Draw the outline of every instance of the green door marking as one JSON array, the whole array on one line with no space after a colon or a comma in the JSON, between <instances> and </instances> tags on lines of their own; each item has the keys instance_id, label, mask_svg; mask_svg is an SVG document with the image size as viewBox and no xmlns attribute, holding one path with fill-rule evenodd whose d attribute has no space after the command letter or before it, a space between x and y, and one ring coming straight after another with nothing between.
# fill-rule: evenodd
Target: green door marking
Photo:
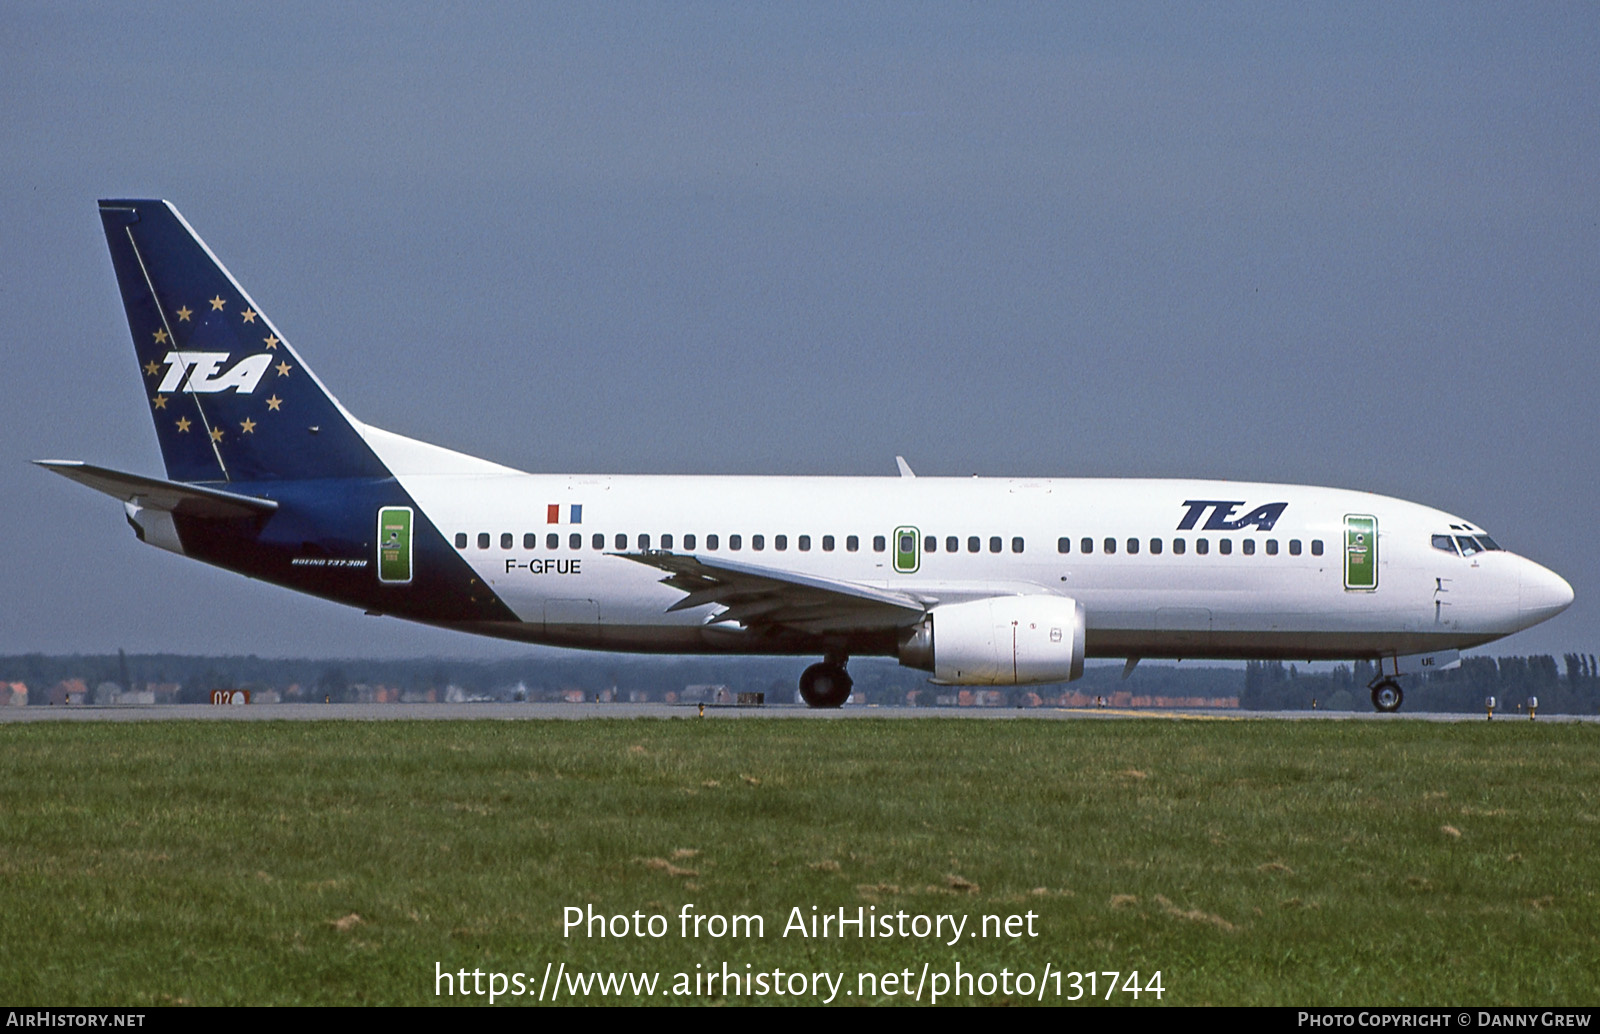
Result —
<instances>
[{"instance_id":1,"label":"green door marking","mask_svg":"<svg viewBox=\"0 0 1600 1034\"><path fill-rule=\"evenodd\" d=\"M1376 517L1369 515L1345 515L1345 589L1350 590L1370 591L1376 589L1378 584L1378 538Z\"/></svg>"},{"instance_id":2,"label":"green door marking","mask_svg":"<svg viewBox=\"0 0 1600 1034\"><path fill-rule=\"evenodd\" d=\"M412 532L413 510L408 507L382 507L378 512L378 570L380 583L405 584L412 581Z\"/></svg>"},{"instance_id":3,"label":"green door marking","mask_svg":"<svg viewBox=\"0 0 1600 1034\"><path fill-rule=\"evenodd\" d=\"M915 573L920 567L920 534L918 528L907 526L895 528L893 543L895 570L900 573Z\"/></svg>"}]
</instances>

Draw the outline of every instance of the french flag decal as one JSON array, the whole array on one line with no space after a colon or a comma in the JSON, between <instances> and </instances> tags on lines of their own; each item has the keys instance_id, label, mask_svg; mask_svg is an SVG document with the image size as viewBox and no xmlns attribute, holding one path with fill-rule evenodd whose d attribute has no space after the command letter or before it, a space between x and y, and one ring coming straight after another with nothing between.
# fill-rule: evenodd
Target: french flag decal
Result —
<instances>
[{"instance_id":1,"label":"french flag decal","mask_svg":"<svg viewBox=\"0 0 1600 1034\"><path fill-rule=\"evenodd\" d=\"M582 504L547 504L547 524L582 524Z\"/></svg>"}]
</instances>

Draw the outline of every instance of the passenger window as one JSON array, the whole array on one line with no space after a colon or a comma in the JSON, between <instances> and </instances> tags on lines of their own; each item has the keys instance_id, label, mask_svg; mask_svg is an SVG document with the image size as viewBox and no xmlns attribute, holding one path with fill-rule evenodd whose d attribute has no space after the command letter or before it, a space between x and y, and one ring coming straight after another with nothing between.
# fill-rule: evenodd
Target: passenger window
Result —
<instances>
[{"instance_id":1,"label":"passenger window","mask_svg":"<svg viewBox=\"0 0 1600 1034\"><path fill-rule=\"evenodd\" d=\"M625 533L616 533L614 541L614 546L616 550L626 550L628 538Z\"/></svg>"},{"instance_id":2,"label":"passenger window","mask_svg":"<svg viewBox=\"0 0 1600 1034\"><path fill-rule=\"evenodd\" d=\"M455 536L455 546L459 549L465 549L468 545L468 537L466 533L457 533Z\"/></svg>"},{"instance_id":3,"label":"passenger window","mask_svg":"<svg viewBox=\"0 0 1600 1034\"><path fill-rule=\"evenodd\" d=\"M648 551L650 547L651 536L646 533L638 536L637 547L639 551Z\"/></svg>"},{"instance_id":4,"label":"passenger window","mask_svg":"<svg viewBox=\"0 0 1600 1034\"><path fill-rule=\"evenodd\" d=\"M1172 550L1175 555L1183 555L1186 551L1186 540L1182 538L1174 538L1172 545Z\"/></svg>"},{"instance_id":5,"label":"passenger window","mask_svg":"<svg viewBox=\"0 0 1600 1034\"><path fill-rule=\"evenodd\" d=\"M751 540L753 550L760 551L764 549L765 543L765 537L761 534L754 534Z\"/></svg>"},{"instance_id":6,"label":"passenger window","mask_svg":"<svg viewBox=\"0 0 1600 1034\"><path fill-rule=\"evenodd\" d=\"M1457 536L1456 541L1460 548L1460 552L1462 556L1471 556L1481 551L1476 541L1472 538L1468 536Z\"/></svg>"},{"instance_id":7,"label":"passenger window","mask_svg":"<svg viewBox=\"0 0 1600 1034\"><path fill-rule=\"evenodd\" d=\"M673 547L673 535L670 533L663 533L660 538L660 549L670 551Z\"/></svg>"},{"instance_id":8,"label":"passenger window","mask_svg":"<svg viewBox=\"0 0 1600 1034\"><path fill-rule=\"evenodd\" d=\"M946 552L954 553L959 552L960 546L959 538L955 536L948 536L945 541L945 548Z\"/></svg>"},{"instance_id":9,"label":"passenger window","mask_svg":"<svg viewBox=\"0 0 1600 1034\"><path fill-rule=\"evenodd\" d=\"M886 540L885 536L879 535L873 538L873 550L876 552L884 552L886 549Z\"/></svg>"},{"instance_id":10,"label":"passenger window","mask_svg":"<svg viewBox=\"0 0 1600 1034\"><path fill-rule=\"evenodd\" d=\"M1163 552L1163 540L1159 538L1153 538L1150 542L1150 554L1159 555Z\"/></svg>"},{"instance_id":11,"label":"passenger window","mask_svg":"<svg viewBox=\"0 0 1600 1034\"><path fill-rule=\"evenodd\" d=\"M1218 545L1220 554L1229 555L1232 553L1232 540L1226 539L1221 539Z\"/></svg>"},{"instance_id":12,"label":"passenger window","mask_svg":"<svg viewBox=\"0 0 1600 1034\"><path fill-rule=\"evenodd\" d=\"M1209 551L1209 541L1204 538L1197 538L1195 545L1195 550L1198 555L1207 555Z\"/></svg>"},{"instance_id":13,"label":"passenger window","mask_svg":"<svg viewBox=\"0 0 1600 1034\"><path fill-rule=\"evenodd\" d=\"M1242 541L1242 552L1246 555L1254 555L1256 548L1255 540L1251 539L1247 539Z\"/></svg>"},{"instance_id":14,"label":"passenger window","mask_svg":"<svg viewBox=\"0 0 1600 1034\"><path fill-rule=\"evenodd\" d=\"M823 551L833 551L835 548L835 538L831 535L824 535L822 541L822 547Z\"/></svg>"},{"instance_id":15,"label":"passenger window","mask_svg":"<svg viewBox=\"0 0 1600 1034\"><path fill-rule=\"evenodd\" d=\"M719 536L714 533L706 535L706 547L708 551L716 551L719 547Z\"/></svg>"},{"instance_id":16,"label":"passenger window","mask_svg":"<svg viewBox=\"0 0 1600 1034\"><path fill-rule=\"evenodd\" d=\"M1139 553L1140 540L1136 538L1128 538L1126 545L1127 552L1131 555L1135 555Z\"/></svg>"},{"instance_id":17,"label":"passenger window","mask_svg":"<svg viewBox=\"0 0 1600 1034\"><path fill-rule=\"evenodd\" d=\"M489 549L491 538L489 533L479 533L477 536L477 545L479 549Z\"/></svg>"},{"instance_id":18,"label":"passenger window","mask_svg":"<svg viewBox=\"0 0 1600 1034\"><path fill-rule=\"evenodd\" d=\"M938 537L930 535L925 537L924 546L924 552L929 553L936 553L938 548Z\"/></svg>"},{"instance_id":19,"label":"passenger window","mask_svg":"<svg viewBox=\"0 0 1600 1034\"><path fill-rule=\"evenodd\" d=\"M1094 543L1092 538L1088 537L1083 537L1080 543L1080 551L1085 554L1092 554L1094 551Z\"/></svg>"},{"instance_id":20,"label":"passenger window","mask_svg":"<svg viewBox=\"0 0 1600 1034\"><path fill-rule=\"evenodd\" d=\"M551 532L546 535L546 549L553 550L559 548L559 533Z\"/></svg>"},{"instance_id":21,"label":"passenger window","mask_svg":"<svg viewBox=\"0 0 1600 1034\"><path fill-rule=\"evenodd\" d=\"M500 548L507 550L513 548L514 538L512 533L502 533L500 537Z\"/></svg>"},{"instance_id":22,"label":"passenger window","mask_svg":"<svg viewBox=\"0 0 1600 1034\"><path fill-rule=\"evenodd\" d=\"M787 548L788 540L786 535L778 535L774 537L774 546L777 551L785 551Z\"/></svg>"},{"instance_id":23,"label":"passenger window","mask_svg":"<svg viewBox=\"0 0 1600 1034\"><path fill-rule=\"evenodd\" d=\"M536 533L525 533L523 539L523 548L527 550L535 549L537 544L537 537Z\"/></svg>"},{"instance_id":24,"label":"passenger window","mask_svg":"<svg viewBox=\"0 0 1600 1034\"><path fill-rule=\"evenodd\" d=\"M1109 537L1105 537L1103 545L1103 551L1108 555L1116 553L1117 549L1116 539Z\"/></svg>"},{"instance_id":25,"label":"passenger window","mask_svg":"<svg viewBox=\"0 0 1600 1034\"><path fill-rule=\"evenodd\" d=\"M742 535L738 534L731 534L728 538L728 545L730 550L740 550L742 546Z\"/></svg>"},{"instance_id":26,"label":"passenger window","mask_svg":"<svg viewBox=\"0 0 1600 1034\"><path fill-rule=\"evenodd\" d=\"M854 534L846 537L846 550L852 552L858 551L859 547L859 539Z\"/></svg>"},{"instance_id":27,"label":"passenger window","mask_svg":"<svg viewBox=\"0 0 1600 1034\"><path fill-rule=\"evenodd\" d=\"M603 533L594 533L592 537L592 548L596 550L603 550L605 541Z\"/></svg>"},{"instance_id":28,"label":"passenger window","mask_svg":"<svg viewBox=\"0 0 1600 1034\"><path fill-rule=\"evenodd\" d=\"M574 532L569 535L569 548L573 550L577 550L581 549L582 543L582 534Z\"/></svg>"},{"instance_id":29,"label":"passenger window","mask_svg":"<svg viewBox=\"0 0 1600 1034\"><path fill-rule=\"evenodd\" d=\"M1302 544L1300 540L1296 539L1289 540L1289 553L1293 556L1299 556L1302 552Z\"/></svg>"},{"instance_id":30,"label":"passenger window","mask_svg":"<svg viewBox=\"0 0 1600 1034\"><path fill-rule=\"evenodd\" d=\"M1273 539L1268 539L1266 542L1266 553L1269 555L1276 555L1279 553L1277 540Z\"/></svg>"},{"instance_id":31,"label":"passenger window","mask_svg":"<svg viewBox=\"0 0 1600 1034\"><path fill-rule=\"evenodd\" d=\"M799 551L809 551L811 548L811 537L807 535L798 536L797 544Z\"/></svg>"},{"instance_id":32,"label":"passenger window","mask_svg":"<svg viewBox=\"0 0 1600 1034\"><path fill-rule=\"evenodd\" d=\"M1311 544L1311 552L1313 556L1322 556L1324 551L1323 540L1313 540Z\"/></svg>"},{"instance_id":33,"label":"passenger window","mask_svg":"<svg viewBox=\"0 0 1600 1034\"><path fill-rule=\"evenodd\" d=\"M1070 537L1060 537L1058 540L1058 553L1065 554L1070 553Z\"/></svg>"},{"instance_id":34,"label":"passenger window","mask_svg":"<svg viewBox=\"0 0 1600 1034\"><path fill-rule=\"evenodd\" d=\"M975 536L970 536L967 540L967 551L970 553L978 553L981 549L981 541L979 537Z\"/></svg>"},{"instance_id":35,"label":"passenger window","mask_svg":"<svg viewBox=\"0 0 1600 1034\"><path fill-rule=\"evenodd\" d=\"M1020 554L1024 552L1025 543L1023 537L1013 537L1011 541L1011 551L1016 554Z\"/></svg>"},{"instance_id":36,"label":"passenger window","mask_svg":"<svg viewBox=\"0 0 1600 1034\"><path fill-rule=\"evenodd\" d=\"M992 553L998 553L1002 551L1002 539L998 536L991 536L989 540L989 551Z\"/></svg>"},{"instance_id":37,"label":"passenger window","mask_svg":"<svg viewBox=\"0 0 1600 1034\"><path fill-rule=\"evenodd\" d=\"M686 533L683 537L684 550L694 551L696 548L697 536L693 533Z\"/></svg>"}]
</instances>

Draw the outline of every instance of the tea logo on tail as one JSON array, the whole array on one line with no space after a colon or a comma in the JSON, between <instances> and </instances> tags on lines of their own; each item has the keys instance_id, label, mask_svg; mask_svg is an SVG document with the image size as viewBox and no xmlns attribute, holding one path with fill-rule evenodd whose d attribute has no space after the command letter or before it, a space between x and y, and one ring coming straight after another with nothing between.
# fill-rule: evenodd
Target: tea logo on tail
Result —
<instances>
[{"instance_id":1,"label":"tea logo on tail","mask_svg":"<svg viewBox=\"0 0 1600 1034\"><path fill-rule=\"evenodd\" d=\"M192 393L216 393L232 388L243 394L253 393L269 366L272 357L266 353L248 356L226 371L219 374L217 369L230 358L228 352L188 352L170 351L162 361L169 369L156 391L160 393L170 393L180 390Z\"/></svg>"}]
</instances>

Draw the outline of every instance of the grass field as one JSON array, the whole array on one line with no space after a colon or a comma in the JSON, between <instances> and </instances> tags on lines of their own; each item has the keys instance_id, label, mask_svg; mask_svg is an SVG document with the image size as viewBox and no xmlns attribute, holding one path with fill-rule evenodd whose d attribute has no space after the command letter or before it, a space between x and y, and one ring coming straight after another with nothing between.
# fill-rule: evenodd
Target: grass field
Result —
<instances>
[{"instance_id":1,"label":"grass field","mask_svg":"<svg viewBox=\"0 0 1600 1034\"><path fill-rule=\"evenodd\" d=\"M659 971L665 991L675 972L838 971L852 993L862 972L1040 972L1044 969L1161 973L1164 1004L1596 1004L1600 810L1596 726L1497 721L1492 723L1204 721L688 721L20 724L0 727L5 798L0 816L0 999L10 1004L433 1003L437 970L526 973L536 989L548 962L569 971ZM1034 915L1036 936L938 939L782 936L791 908L936 916ZM589 904L601 912L665 916L666 937L562 937L563 907ZM702 914L762 915L764 938L680 937L677 917L686 903ZM720 992L650 1001L794 1001ZM975 989L949 1002L1034 999Z\"/></svg>"}]
</instances>

